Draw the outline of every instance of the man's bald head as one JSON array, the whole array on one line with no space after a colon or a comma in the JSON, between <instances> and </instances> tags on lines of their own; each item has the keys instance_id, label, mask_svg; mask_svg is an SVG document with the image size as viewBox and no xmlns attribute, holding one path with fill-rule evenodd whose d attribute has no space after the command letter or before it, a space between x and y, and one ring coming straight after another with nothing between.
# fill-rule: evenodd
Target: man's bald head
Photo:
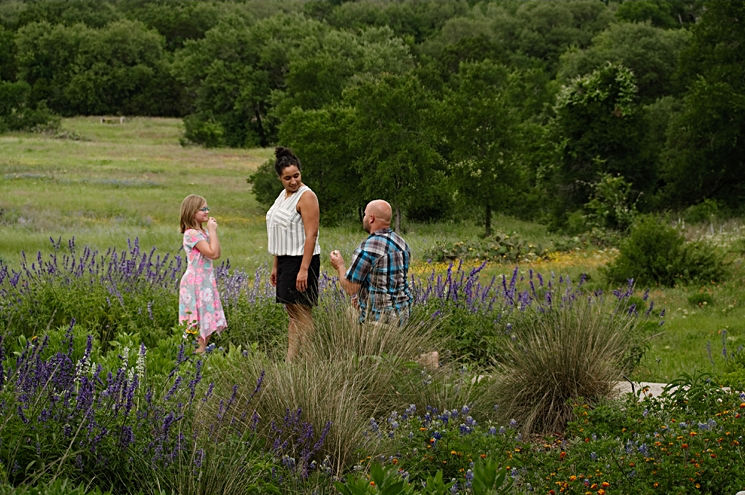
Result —
<instances>
[{"instance_id":1,"label":"man's bald head","mask_svg":"<svg viewBox=\"0 0 745 495\"><path fill-rule=\"evenodd\" d=\"M389 203L384 200L377 199L368 203L365 209L365 215L363 219L363 229L368 232L372 233L378 230L391 227L390 226L392 215L392 209Z\"/></svg>"},{"instance_id":2,"label":"man's bald head","mask_svg":"<svg viewBox=\"0 0 745 495\"><path fill-rule=\"evenodd\" d=\"M377 199L370 202L367 208L369 208L368 213L375 216L379 220L381 224L386 224L386 226L389 226L392 218L392 209L390 205L387 201L381 199Z\"/></svg>"}]
</instances>

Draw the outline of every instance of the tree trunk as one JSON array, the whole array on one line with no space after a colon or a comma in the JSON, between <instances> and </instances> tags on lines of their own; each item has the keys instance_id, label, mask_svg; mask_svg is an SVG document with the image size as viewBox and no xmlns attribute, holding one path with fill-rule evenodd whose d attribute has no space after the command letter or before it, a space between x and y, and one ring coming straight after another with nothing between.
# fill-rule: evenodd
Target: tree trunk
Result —
<instances>
[{"instance_id":1,"label":"tree trunk","mask_svg":"<svg viewBox=\"0 0 745 495\"><path fill-rule=\"evenodd\" d=\"M268 146L268 140L265 131L263 127L261 113L259 104L254 106L254 111L257 128L260 140L260 144L263 148Z\"/></svg>"},{"instance_id":2,"label":"tree trunk","mask_svg":"<svg viewBox=\"0 0 745 495\"><path fill-rule=\"evenodd\" d=\"M485 210L485 236L490 236L492 232L491 226L492 214L492 210L490 205L486 205Z\"/></svg>"},{"instance_id":3,"label":"tree trunk","mask_svg":"<svg viewBox=\"0 0 745 495\"><path fill-rule=\"evenodd\" d=\"M401 211L399 206L397 205L395 209L395 231L400 233L401 217Z\"/></svg>"}]
</instances>

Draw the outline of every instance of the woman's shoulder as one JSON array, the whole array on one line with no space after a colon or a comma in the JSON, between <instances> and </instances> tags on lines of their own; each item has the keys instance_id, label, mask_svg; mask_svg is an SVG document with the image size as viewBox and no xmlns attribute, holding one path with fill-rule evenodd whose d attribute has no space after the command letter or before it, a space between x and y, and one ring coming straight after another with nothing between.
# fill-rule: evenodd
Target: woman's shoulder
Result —
<instances>
[{"instance_id":1,"label":"woman's shoulder","mask_svg":"<svg viewBox=\"0 0 745 495\"><path fill-rule=\"evenodd\" d=\"M298 193L299 201L305 199L307 200L309 198L313 200L318 198L317 197L313 190L308 186L307 185L303 185L298 191Z\"/></svg>"}]
</instances>

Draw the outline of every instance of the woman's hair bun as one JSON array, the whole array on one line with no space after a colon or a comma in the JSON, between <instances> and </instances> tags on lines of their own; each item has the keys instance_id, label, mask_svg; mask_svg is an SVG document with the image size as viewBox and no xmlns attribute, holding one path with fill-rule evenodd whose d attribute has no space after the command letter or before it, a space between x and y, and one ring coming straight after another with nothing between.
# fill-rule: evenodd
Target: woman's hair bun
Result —
<instances>
[{"instance_id":1,"label":"woman's hair bun","mask_svg":"<svg viewBox=\"0 0 745 495\"><path fill-rule=\"evenodd\" d=\"M301 163L300 161L290 148L279 146L275 147L275 154L276 158L275 165L275 169L278 175L281 175L283 168L294 165L300 170L301 168Z\"/></svg>"}]
</instances>

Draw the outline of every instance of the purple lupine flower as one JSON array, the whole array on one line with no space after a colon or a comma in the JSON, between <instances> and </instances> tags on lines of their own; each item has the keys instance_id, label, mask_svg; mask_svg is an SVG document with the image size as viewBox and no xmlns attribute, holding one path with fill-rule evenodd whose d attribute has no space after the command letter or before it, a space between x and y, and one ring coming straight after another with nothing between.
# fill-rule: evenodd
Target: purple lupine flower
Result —
<instances>
[{"instance_id":1,"label":"purple lupine flower","mask_svg":"<svg viewBox=\"0 0 745 495\"><path fill-rule=\"evenodd\" d=\"M164 400L169 400L177 390L179 387L182 379L180 375L178 375L172 386L165 395Z\"/></svg>"},{"instance_id":2,"label":"purple lupine flower","mask_svg":"<svg viewBox=\"0 0 745 495\"><path fill-rule=\"evenodd\" d=\"M214 386L214 382L211 382L208 387L208 388L205 393L205 395L202 400L204 402L206 402L211 396L213 392Z\"/></svg>"}]
</instances>

